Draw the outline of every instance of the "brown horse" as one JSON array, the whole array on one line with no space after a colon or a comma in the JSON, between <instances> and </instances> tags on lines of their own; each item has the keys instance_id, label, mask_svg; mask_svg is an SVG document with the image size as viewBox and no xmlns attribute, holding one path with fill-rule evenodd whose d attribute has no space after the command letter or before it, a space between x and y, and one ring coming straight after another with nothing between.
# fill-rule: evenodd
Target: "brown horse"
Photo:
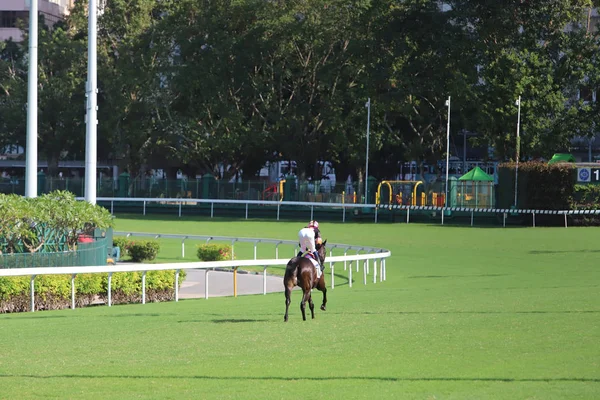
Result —
<instances>
[{"instance_id":1,"label":"brown horse","mask_svg":"<svg viewBox=\"0 0 600 400\"><path fill-rule=\"evenodd\" d=\"M303 320L306 320L305 309L306 302L308 302L312 317L314 320L314 305L311 294L311 291L314 287L323 292L323 302L320 308L324 311L326 310L327 297L326 294L327 291L323 272L319 278L317 278L317 271L310 259L303 257L294 257L288 262L283 282L285 290L286 306L284 321L288 322L288 311L291 300L291 291L295 286L299 286L303 292L303 297L300 306L302 313ZM316 247L321 263L325 262L326 250L325 246L327 241L326 239L321 245L317 245Z\"/></svg>"}]
</instances>

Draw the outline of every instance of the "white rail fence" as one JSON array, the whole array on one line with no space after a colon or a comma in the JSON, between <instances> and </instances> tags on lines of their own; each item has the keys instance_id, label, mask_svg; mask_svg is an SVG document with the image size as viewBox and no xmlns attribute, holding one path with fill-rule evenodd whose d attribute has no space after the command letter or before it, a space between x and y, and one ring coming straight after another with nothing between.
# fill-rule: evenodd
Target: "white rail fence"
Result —
<instances>
[{"instance_id":1,"label":"white rail fence","mask_svg":"<svg viewBox=\"0 0 600 400\"><path fill-rule=\"evenodd\" d=\"M146 205L154 203L178 205L178 217L182 216L186 206L196 206L200 204L211 204L210 217L214 217L214 204L245 205L245 218L249 219L249 205L256 205L270 207L276 210L276 219L280 220L281 207L292 206L310 208L311 215L310 220L314 219L315 208L342 209L342 222L345 222L348 210L373 209L373 219L377 224L380 209L406 211L406 222L410 223L410 211L425 211L438 212L442 215L447 212L462 212L470 213L471 221L473 227L475 215L496 215L502 217L503 226L506 226L506 221L509 216L518 215L532 215L532 227L536 226L536 215L564 215L564 226L568 227L567 216L583 216L600 215L600 210L549 210L481 208L420 206L362 204L348 203L328 203L284 201L238 200L214 199L169 198L126 198L98 197L97 202L110 202L110 210L114 215L114 204L119 202L142 203L142 213L146 216ZM444 224L443 216L440 223Z\"/></svg>"},{"instance_id":2,"label":"white rail fence","mask_svg":"<svg viewBox=\"0 0 600 400\"><path fill-rule=\"evenodd\" d=\"M271 266L285 266L290 258L279 258L279 245L284 244L298 245L295 241L284 240L207 236L141 233L137 232L115 232L115 235L176 239L182 239L182 257L185 253L185 240L224 241L232 243L232 249L236 242L249 242L254 243L254 260L236 260L205 262L173 263L155 264L135 264L108 266L67 267L21 268L9 269L0 269L0 276L30 276L31 312L35 311L35 278L39 275L71 275L71 308L75 310L75 279L78 274L97 273L108 273L107 302L108 307L112 306L111 289L112 274L120 272L142 272L142 304L146 304L146 275L147 271L170 270L175 270L174 298L179 302L179 277L181 270L196 269L205 270L205 299L209 298L209 271L221 268L263 267L263 294L266 294L267 268ZM370 272L370 262L373 262L373 283L386 280L386 258L391 257L391 252L384 249L338 244L329 244L328 248L330 253L326 259L331 271L331 288L335 289L335 263L344 263L344 270L348 271L349 288L353 285L353 262L358 274L362 263L363 269L363 284L367 285L367 277ZM268 243L276 245L275 253L276 259L257 259L257 247L259 243ZM344 250L344 256L332 256L332 251L336 248ZM355 254L347 255L351 251L355 251Z\"/></svg>"}]
</instances>

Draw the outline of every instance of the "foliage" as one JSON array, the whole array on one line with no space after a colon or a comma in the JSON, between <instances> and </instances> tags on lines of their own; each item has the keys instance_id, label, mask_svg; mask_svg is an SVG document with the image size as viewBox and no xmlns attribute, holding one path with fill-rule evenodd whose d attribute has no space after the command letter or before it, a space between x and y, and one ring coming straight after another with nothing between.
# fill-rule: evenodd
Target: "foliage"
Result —
<instances>
[{"instance_id":1,"label":"foliage","mask_svg":"<svg viewBox=\"0 0 600 400\"><path fill-rule=\"evenodd\" d=\"M150 261L155 259L158 253L160 246L158 242L154 240L147 241L132 241L128 244L127 249L132 261L137 262Z\"/></svg>"},{"instance_id":2,"label":"foliage","mask_svg":"<svg viewBox=\"0 0 600 400\"><path fill-rule=\"evenodd\" d=\"M521 194L518 199L518 208L545 210L568 210L572 202L576 177L576 169L573 165L561 163L550 164L538 162L519 163L518 176L518 189ZM514 193L516 163L504 163L499 165L499 191L505 193ZM513 204L508 204L503 200L504 204L498 204L499 208L507 208Z\"/></svg>"},{"instance_id":3,"label":"foliage","mask_svg":"<svg viewBox=\"0 0 600 400\"><path fill-rule=\"evenodd\" d=\"M71 275L42 275L35 278L35 296L36 310L64 309L71 306ZM29 276L17 277L0 277L0 313L29 311L30 303L30 291ZM107 301L108 293L108 279L106 274L78 274L75 281L75 289L76 303L78 307L89 305L98 300ZM128 272L126 273L113 273L111 283L111 299L114 304L120 304L140 301L142 296L141 272ZM172 300L175 285L174 270L166 270L162 271L148 271L146 278L146 284L147 300L152 301ZM186 274L184 270L180 274L180 285L185 280Z\"/></svg>"},{"instance_id":4,"label":"foliage","mask_svg":"<svg viewBox=\"0 0 600 400\"><path fill-rule=\"evenodd\" d=\"M580 89L597 88L600 81L600 36L591 24L591 7L598 4L589 0L517 2L483 2L476 0L422 1L320 0L279 2L256 0L196 1L110 0L99 18L98 58L99 70L99 158L113 160L136 177L147 166L182 168L189 175L211 173L226 178L240 173L245 179L254 175L269 160L297 160L300 175L317 176L319 160L332 160L341 176L362 175L366 154L366 100L371 97L372 109L370 145L371 172L381 178L395 176L399 162L411 160L437 162L444 154L447 116L446 99L451 95L451 135L461 135L466 130L477 135L472 144L489 147L495 159L508 160L515 154L516 98L522 96L521 122L522 154L525 160L569 149L574 137L592 138L600 125L600 103L578 96ZM83 158L84 120L80 107L85 101L87 20L86 1L76 2L67 19L48 30L40 21L39 139L42 156L48 160L50 175L54 174L60 158ZM26 144L27 36L23 42L4 42L0 48L0 144Z\"/></svg>"},{"instance_id":5,"label":"foliage","mask_svg":"<svg viewBox=\"0 0 600 400\"><path fill-rule=\"evenodd\" d=\"M197 256L200 260L205 261L226 261L232 259L232 254L233 250L231 245L221 244L204 244L197 247Z\"/></svg>"},{"instance_id":6,"label":"foliage","mask_svg":"<svg viewBox=\"0 0 600 400\"><path fill-rule=\"evenodd\" d=\"M48 251L63 251L58 242L58 237L66 236L66 245L68 249L75 250L79 233L91 234L94 228L106 229L113 226L113 219L109 211L102 207L85 202L76 200L73 194L61 191L57 191L35 198L25 198L21 196L0 194L0 212L2 216L0 223L0 251L4 253L33 252L39 251L44 245Z\"/></svg>"},{"instance_id":7,"label":"foliage","mask_svg":"<svg viewBox=\"0 0 600 400\"><path fill-rule=\"evenodd\" d=\"M130 256L129 251L132 241L131 239L123 237L113 237L113 247L118 247L120 248L121 256L122 257Z\"/></svg>"},{"instance_id":8,"label":"foliage","mask_svg":"<svg viewBox=\"0 0 600 400\"><path fill-rule=\"evenodd\" d=\"M585 209L596 210L600 209L600 185L586 184L576 184L574 187L573 203L571 208L576 209Z\"/></svg>"}]
</instances>

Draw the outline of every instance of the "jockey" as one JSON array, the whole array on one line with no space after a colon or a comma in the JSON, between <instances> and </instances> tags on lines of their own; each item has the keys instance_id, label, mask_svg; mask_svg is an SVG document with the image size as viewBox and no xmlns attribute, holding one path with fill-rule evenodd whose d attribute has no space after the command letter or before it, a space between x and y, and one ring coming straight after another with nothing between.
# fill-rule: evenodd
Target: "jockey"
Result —
<instances>
[{"instance_id":1,"label":"jockey","mask_svg":"<svg viewBox=\"0 0 600 400\"><path fill-rule=\"evenodd\" d=\"M310 251L314 257L316 261L320 264L321 272L324 268L324 265L322 264L316 249L315 243L321 244L322 240L321 235L319 229L319 223L316 221L310 221L308 225L300 230L298 234L299 240L300 251L298 254L298 258L302 255L304 251Z\"/></svg>"}]
</instances>

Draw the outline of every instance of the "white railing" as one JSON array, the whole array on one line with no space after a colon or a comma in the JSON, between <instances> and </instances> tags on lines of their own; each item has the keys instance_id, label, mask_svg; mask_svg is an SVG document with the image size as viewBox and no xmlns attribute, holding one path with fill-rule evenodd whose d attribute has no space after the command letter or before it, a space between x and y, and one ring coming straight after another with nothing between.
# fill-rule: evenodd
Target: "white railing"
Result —
<instances>
[{"instance_id":1,"label":"white railing","mask_svg":"<svg viewBox=\"0 0 600 400\"><path fill-rule=\"evenodd\" d=\"M258 205L276 208L276 219L280 219L281 207L294 206L310 208L311 212L310 220L314 219L314 208L321 208L342 209L342 222L346 221L347 210L358 209L373 209L374 222L378 223L379 209L406 211L406 222L410 223L410 211L428 211L437 212L441 215L446 212L462 212L470 213L472 227L474 223L475 214L482 214L502 216L503 226L505 226L507 217L514 215L532 215L532 227L536 225L536 215L564 215L564 226L568 227L567 216L592 215L600 215L600 210L552 210L518 209L482 208L456 207L419 206L372 204L337 203L301 202L292 201L248 200L204 199L178 198L127 198L99 197L96 201L110 202L110 210L113 215L115 202L142 203L142 213L146 216L146 206L151 203L178 205L178 217L183 216L184 205L211 204L211 210L210 217L214 218L214 204L230 204L245 205L245 218L249 219L249 205ZM441 218L441 224L444 225L444 218Z\"/></svg>"},{"instance_id":2,"label":"white railing","mask_svg":"<svg viewBox=\"0 0 600 400\"><path fill-rule=\"evenodd\" d=\"M135 236L178 239L182 239L182 256L185 252L185 240L227 241L232 243L232 247L235 242L251 242L255 243L253 260L237 260L202 262L151 264L135 264L108 266L69 267L20 268L10 269L0 269L0 276L30 276L31 311L35 311L35 279L37 275L71 275L71 308L75 309L75 279L77 274L90 273L108 273L107 302L108 307L112 306L111 292L112 274L118 272L142 272L142 304L146 303L146 271L169 270L175 270L175 301L179 301L179 275L181 270L194 269L201 269L205 271L205 298L208 298L209 288L209 271L219 268L234 268L234 289L237 267L263 266L263 294L266 294L267 270L268 266L285 266L290 259L284 258L279 258L278 245L283 244L297 245L296 241L268 239L239 238L216 236L204 236L126 232L115 232L115 235ZM359 272L361 261L363 265L363 282L366 286L369 272L369 261L373 260L373 283L386 280L386 259L392 255L389 250L340 244L329 244L330 256L325 259L331 269L331 288L335 288L335 263L344 263L344 270L348 271L349 286L352 287L352 262L356 264L356 272ZM258 243L267 243L276 244L276 259L256 259ZM344 250L344 256L332 256L332 251L336 247ZM348 251L356 251L355 255L347 255ZM367 250L371 252L366 254L359 253Z\"/></svg>"},{"instance_id":3,"label":"white railing","mask_svg":"<svg viewBox=\"0 0 600 400\"><path fill-rule=\"evenodd\" d=\"M315 207L342 209L342 219L345 223L347 209L354 209L363 208L375 209L375 222L377 222L377 205L373 204L337 203L328 203L308 202L286 201L258 200L237 200L215 199L170 198L127 198L99 197L95 200L99 202L110 202L110 211L114 215L114 202L127 202L142 203L143 215L146 215L146 206L150 203L154 203L178 205L178 216L181 217L184 205L211 204L211 218L214 218L214 204L230 204L245 205L245 218L248 219L249 215L249 205L271 206L270 207L276 208L277 221L280 219L281 206L298 206L310 208L311 212L310 220L314 219L314 211ZM78 200L85 200L79 196Z\"/></svg>"}]
</instances>

